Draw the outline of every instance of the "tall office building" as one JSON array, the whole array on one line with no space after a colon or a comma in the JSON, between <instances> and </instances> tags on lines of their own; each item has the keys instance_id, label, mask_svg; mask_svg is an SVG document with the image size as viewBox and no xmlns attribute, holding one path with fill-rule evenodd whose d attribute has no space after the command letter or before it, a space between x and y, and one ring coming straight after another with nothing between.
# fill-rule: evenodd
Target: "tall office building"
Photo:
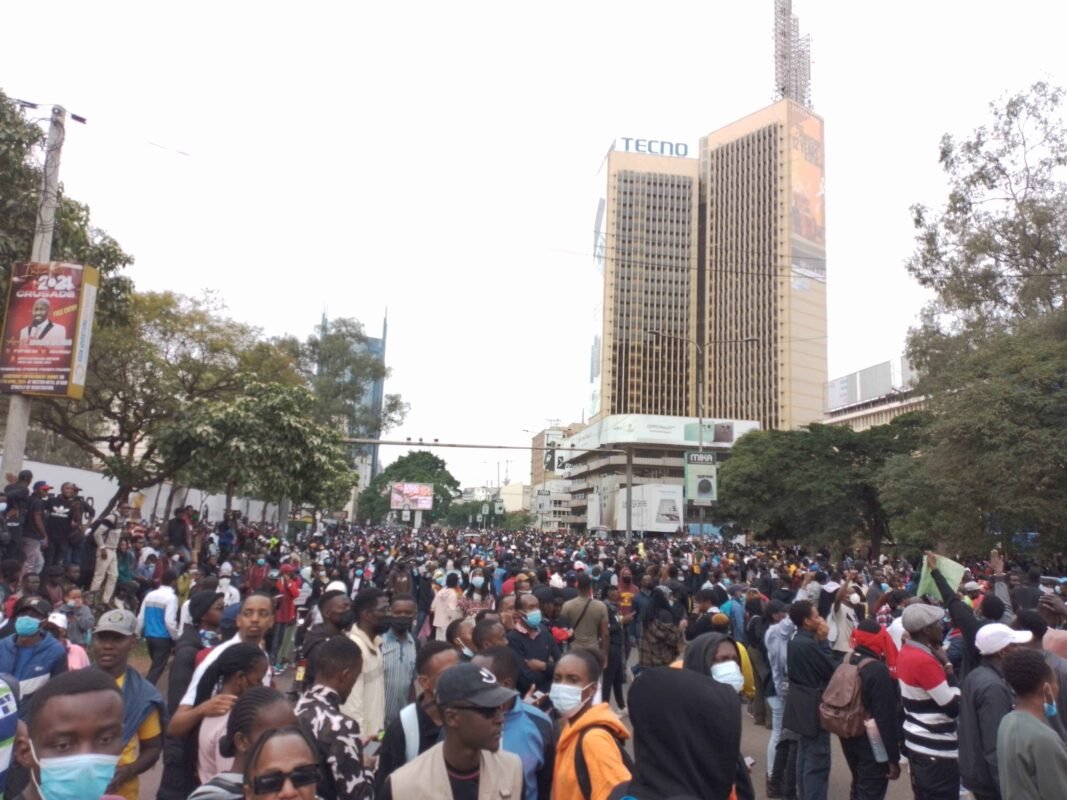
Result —
<instances>
[{"instance_id":1,"label":"tall office building","mask_svg":"<svg viewBox=\"0 0 1067 800\"><path fill-rule=\"evenodd\" d=\"M826 376L825 212L823 186L823 121L811 111L809 40L801 35L789 0L776 0L776 103L700 139L700 160L686 158L688 146L653 140L623 139L626 152L612 151L607 156L607 192L597 214L596 258L603 269L602 330L592 350L592 418L627 413L756 420L766 429L788 429L823 419Z\"/></svg>"},{"instance_id":2,"label":"tall office building","mask_svg":"<svg viewBox=\"0 0 1067 800\"><path fill-rule=\"evenodd\" d=\"M709 343L704 368L705 413L711 416L758 420L767 429L789 429L822 419L827 372L826 353L825 213L823 187L823 122L818 116L789 99L784 99L701 139L700 152L703 216L701 338Z\"/></svg>"},{"instance_id":3,"label":"tall office building","mask_svg":"<svg viewBox=\"0 0 1067 800\"><path fill-rule=\"evenodd\" d=\"M592 410L603 415L626 413L661 414L680 416L691 415L696 396L695 369L697 356L686 340L697 336L697 285L699 209L699 164L698 160L632 152L612 151L607 158L607 198L603 248L604 282L602 335L599 342L600 374L593 377L599 381L599 407Z\"/></svg>"}]
</instances>

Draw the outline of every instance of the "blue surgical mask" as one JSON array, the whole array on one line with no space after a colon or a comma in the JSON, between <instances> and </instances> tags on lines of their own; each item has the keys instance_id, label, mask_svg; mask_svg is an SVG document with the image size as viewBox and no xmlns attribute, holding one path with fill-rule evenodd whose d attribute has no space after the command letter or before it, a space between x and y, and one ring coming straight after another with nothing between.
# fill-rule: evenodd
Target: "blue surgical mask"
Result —
<instances>
[{"instance_id":1,"label":"blue surgical mask","mask_svg":"<svg viewBox=\"0 0 1067 800\"><path fill-rule=\"evenodd\" d=\"M355 573L357 577L362 577L364 573L365 572L361 569L357 569Z\"/></svg>"},{"instance_id":2,"label":"blue surgical mask","mask_svg":"<svg viewBox=\"0 0 1067 800\"><path fill-rule=\"evenodd\" d=\"M1044 704L1044 713L1047 718L1052 718L1058 715L1058 711L1057 704L1054 699L1050 702L1047 698Z\"/></svg>"},{"instance_id":3,"label":"blue surgical mask","mask_svg":"<svg viewBox=\"0 0 1067 800\"><path fill-rule=\"evenodd\" d=\"M36 785L43 800L95 800L103 796L115 773L120 756L93 753L59 757L38 759L33 751L33 746L31 741L31 753L40 766L40 782Z\"/></svg>"},{"instance_id":4,"label":"blue surgical mask","mask_svg":"<svg viewBox=\"0 0 1067 800\"><path fill-rule=\"evenodd\" d=\"M261 567L265 565L265 559L258 559L257 561L257 565Z\"/></svg>"},{"instance_id":5,"label":"blue surgical mask","mask_svg":"<svg viewBox=\"0 0 1067 800\"><path fill-rule=\"evenodd\" d=\"M15 630L18 635L27 637L37 635L40 631L41 621L28 616L20 616L15 621Z\"/></svg>"},{"instance_id":6,"label":"blue surgical mask","mask_svg":"<svg viewBox=\"0 0 1067 800\"><path fill-rule=\"evenodd\" d=\"M484 586L485 582L484 577L480 576L476 576L471 579L472 586L476 589L480 589Z\"/></svg>"},{"instance_id":7,"label":"blue surgical mask","mask_svg":"<svg viewBox=\"0 0 1067 800\"><path fill-rule=\"evenodd\" d=\"M538 610L527 612L525 616L526 623L529 627L534 628L540 625L542 621L542 613L538 608Z\"/></svg>"}]
</instances>

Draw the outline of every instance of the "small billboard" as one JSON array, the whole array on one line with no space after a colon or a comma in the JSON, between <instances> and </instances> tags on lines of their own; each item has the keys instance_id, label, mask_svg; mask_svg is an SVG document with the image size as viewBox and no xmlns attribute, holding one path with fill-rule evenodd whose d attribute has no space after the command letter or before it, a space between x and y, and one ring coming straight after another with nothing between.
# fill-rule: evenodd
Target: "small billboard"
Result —
<instances>
[{"instance_id":1,"label":"small billboard","mask_svg":"<svg viewBox=\"0 0 1067 800\"><path fill-rule=\"evenodd\" d=\"M395 510L402 510L406 509L424 511L432 510L434 497L433 485L421 483L393 483L390 488L390 509Z\"/></svg>"},{"instance_id":2,"label":"small billboard","mask_svg":"<svg viewBox=\"0 0 1067 800\"><path fill-rule=\"evenodd\" d=\"M685 497L694 506L710 506L717 501L717 455L713 452L686 453L685 472Z\"/></svg>"},{"instance_id":3,"label":"small billboard","mask_svg":"<svg viewBox=\"0 0 1067 800\"><path fill-rule=\"evenodd\" d=\"M84 393L99 274L95 268L60 262L29 262L13 266L0 344L0 390L17 394L67 397L80 400Z\"/></svg>"}]
</instances>

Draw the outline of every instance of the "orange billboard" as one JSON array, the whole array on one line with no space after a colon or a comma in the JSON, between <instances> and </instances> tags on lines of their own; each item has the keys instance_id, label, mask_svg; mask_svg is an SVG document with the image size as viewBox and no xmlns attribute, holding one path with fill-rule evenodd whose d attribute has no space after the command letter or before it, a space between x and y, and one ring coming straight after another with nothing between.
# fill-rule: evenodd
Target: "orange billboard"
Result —
<instances>
[{"instance_id":1,"label":"orange billboard","mask_svg":"<svg viewBox=\"0 0 1067 800\"><path fill-rule=\"evenodd\" d=\"M791 215L793 266L795 270L825 280L825 257L826 233L824 154L823 121L817 116L797 105L791 103L789 119L791 190Z\"/></svg>"},{"instance_id":2,"label":"orange billboard","mask_svg":"<svg viewBox=\"0 0 1067 800\"><path fill-rule=\"evenodd\" d=\"M62 396L79 399L83 396L99 278L96 268L61 262L15 264L12 272L0 342L0 390L24 395Z\"/></svg>"}]
</instances>

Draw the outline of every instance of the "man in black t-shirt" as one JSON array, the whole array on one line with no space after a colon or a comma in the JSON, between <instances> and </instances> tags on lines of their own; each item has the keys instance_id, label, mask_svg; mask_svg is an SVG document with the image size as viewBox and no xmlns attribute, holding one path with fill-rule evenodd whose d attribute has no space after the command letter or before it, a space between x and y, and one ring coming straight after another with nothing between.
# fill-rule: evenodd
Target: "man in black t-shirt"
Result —
<instances>
[{"instance_id":1,"label":"man in black t-shirt","mask_svg":"<svg viewBox=\"0 0 1067 800\"><path fill-rule=\"evenodd\" d=\"M29 510L28 519L23 528L23 552L25 560L24 571L36 574L42 573L45 563L43 551L49 544L46 524L50 503L49 493L53 487L45 481L36 481L33 486L33 491L29 501Z\"/></svg>"},{"instance_id":2,"label":"man in black t-shirt","mask_svg":"<svg viewBox=\"0 0 1067 800\"><path fill-rule=\"evenodd\" d=\"M0 539L3 539L3 558L23 561L23 552L21 540L24 526L28 514L30 494L29 485L33 478L32 471L24 470L19 473L16 482L5 487L4 492L7 502L7 506L4 512L4 530L0 532Z\"/></svg>"},{"instance_id":3,"label":"man in black t-shirt","mask_svg":"<svg viewBox=\"0 0 1067 800\"><path fill-rule=\"evenodd\" d=\"M49 543L45 551L46 566L63 566L74 534L80 534L82 513L80 500L75 496L76 486L72 483L62 483L60 495L49 500L46 528Z\"/></svg>"}]
</instances>

